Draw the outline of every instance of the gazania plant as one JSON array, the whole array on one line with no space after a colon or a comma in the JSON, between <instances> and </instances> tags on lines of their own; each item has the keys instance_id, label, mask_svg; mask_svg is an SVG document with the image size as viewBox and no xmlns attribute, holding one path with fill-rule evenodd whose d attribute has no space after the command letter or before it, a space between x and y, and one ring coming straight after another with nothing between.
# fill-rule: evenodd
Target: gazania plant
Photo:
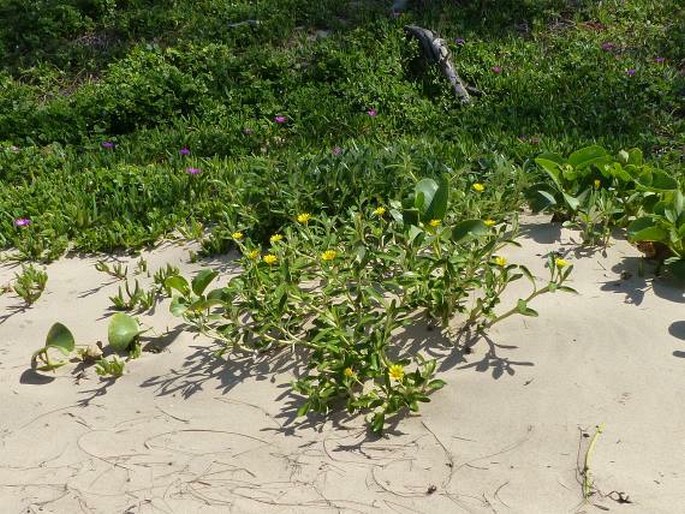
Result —
<instances>
[{"instance_id":1,"label":"gazania plant","mask_svg":"<svg viewBox=\"0 0 685 514\"><path fill-rule=\"evenodd\" d=\"M319 213L293 213L292 222L262 247L249 238L249 228L237 227L232 237L242 256L239 261L243 271L222 287L206 292L217 273L206 270L189 282L181 276L167 278L166 285L176 293L171 310L223 344L219 353L226 357L269 352L307 352L304 367L293 384L293 391L303 398L297 414L304 415L311 411L326 413L342 405L350 412L365 414L373 431L381 432L389 418L406 411L418 411L420 402L428 402L430 393L445 386L444 381L435 377L436 361L427 357L428 348L409 350L403 333L406 325L424 323L439 327L449 336L467 327L473 331L484 331L495 322L513 314L538 315L527 303L543 292L571 289L564 285L572 266L550 257L550 283L540 291L527 268L509 263L500 253L516 236L516 222L460 218L449 207L449 186L447 178L437 181L425 178L417 183L413 194L403 202L391 202L387 205L370 205L335 216ZM531 279L533 292L499 315L497 309L506 285L523 277ZM466 194L480 194L483 188L474 188Z\"/></svg>"}]
</instances>

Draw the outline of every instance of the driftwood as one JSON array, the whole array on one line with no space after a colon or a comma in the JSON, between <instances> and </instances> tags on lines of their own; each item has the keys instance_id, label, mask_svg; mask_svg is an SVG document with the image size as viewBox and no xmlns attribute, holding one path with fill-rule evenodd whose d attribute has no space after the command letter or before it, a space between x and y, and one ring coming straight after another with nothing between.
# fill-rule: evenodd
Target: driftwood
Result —
<instances>
[{"instance_id":1,"label":"driftwood","mask_svg":"<svg viewBox=\"0 0 685 514\"><path fill-rule=\"evenodd\" d=\"M452 84L455 94L462 104L467 104L472 101L466 86L458 75L452 62L450 49L445 41L430 30L413 25L408 25L403 28L407 36L417 38L420 44L422 52L429 62L439 65L442 72Z\"/></svg>"}]
</instances>

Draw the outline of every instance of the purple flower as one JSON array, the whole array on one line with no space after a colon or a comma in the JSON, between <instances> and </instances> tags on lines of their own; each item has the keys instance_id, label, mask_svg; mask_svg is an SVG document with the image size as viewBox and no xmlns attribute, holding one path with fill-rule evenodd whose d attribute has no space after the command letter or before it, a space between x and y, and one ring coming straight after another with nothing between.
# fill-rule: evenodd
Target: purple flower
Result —
<instances>
[{"instance_id":1,"label":"purple flower","mask_svg":"<svg viewBox=\"0 0 685 514\"><path fill-rule=\"evenodd\" d=\"M461 38L462 37L458 37L456 38L455 39L455 43L460 46L463 46L465 43L465 39Z\"/></svg>"},{"instance_id":2,"label":"purple flower","mask_svg":"<svg viewBox=\"0 0 685 514\"><path fill-rule=\"evenodd\" d=\"M190 155L191 151L186 147L184 147L179 150L179 154L182 156L186 156Z\"/></svg>"},{"instance_id":3,"label":"purple flower","mask_svg":"<svg viewBox=\"0 0 685 514\"><path fill-rule=\"evenodd\" d=\"M279 115L274 117L274 122L278 124L283 124L287 122L287 117L282 115Z\"/></svg>"},{"instance_id":4,"label":"purple flower","mask_svg":"<svg viewBox=\"0 0 685 514\"><path fill-rule=\"evenodd\" d=\"M610 42L605 42L601 44L601 49L608 52L614 49L615 47L614 43Z\"/></svg>"},{"instance_id":5,"label":"purple flower","mask_svg":"<svg viewBox=\"0 0 685 514\"><path fill-rule=\"evenodd\" d=\"M331 150L333 151L331 151L334 156L337 156L341 154L342 152L342 148L338 146L335 147Z\"/></svg>"},{"instance_id":6,"label":"purple flower","mask_svg":"<svg viewBox=\"0 0 685 514\"><path fill-rule=\"evenodd\" d=\"M626 70L626 74L631 77L635 75L636 73L636 69L631 68L631 69Z\"/></svg>"},{"instance_id":7,"label":"purple flower","mask_svg":"<svg viewBox=\"0 0 685 514\"><path fill-rule=\"evenodd\" d=\"M193 167L190 167L186 169L186 172L190 175L197 175L201 173L201 169Z\"/></svg>"},{"instance_id":8,"label":"purple flower","mask_svg":"<svg viewBox=\"0 0 685 514\"><path fill-rule=\"evenodd\" d=\"M661 64L665 62L665 58L663 57L657 57L656 56L655 61L657 64Z\"/></svg>"},{"instance_id":9,"label":"purple flower","mask_svg":"<svg viewBox=\"0 0 685 514\"><path fill-rule=\"evenodd\" d=\"M113 142L109 141L104 141L101 143L101 147L107 149L113 149L115 145Z\"/></svg>"},{"instance_id":10,"label":"purple flower","mask_svg":"<svg viewBox=\"0 0 685 514\"><path fill-rule=\"evenodd\" d=\"M373 108L372 108L368 110L367 113L370 117L376 117L377 115L377 110Z\"/></svg>"},{"instance_id":11,"label":"purple flower","mask_svg":"<svg viewBox=\"0 0 685 514\"><path fill-rule=\"evenodd\" d=\"M492 72L496 74L500 74L502 72L502 68L499 66L493 66L491 69Z\"/></svg>"},{"instance_id":12,"label":"purple flower","mask_svg":"<svg viewBox=\"0 0 685 514\"><path fill-rule=\"evenodd\" d=\"M28 226L32 223L30 219L26 218L16 218L13 223L15 227L24 227Z\"/></svg>"}]
</instances>

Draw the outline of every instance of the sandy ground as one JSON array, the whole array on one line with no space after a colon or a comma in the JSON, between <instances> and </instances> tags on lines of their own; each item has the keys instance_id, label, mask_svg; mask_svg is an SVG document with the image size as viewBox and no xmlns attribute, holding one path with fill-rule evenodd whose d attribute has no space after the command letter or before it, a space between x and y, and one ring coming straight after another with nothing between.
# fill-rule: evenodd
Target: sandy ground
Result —
<instances>
[{"instance_id":1,"label":"sandy ground","mask_svg":"<svg viewBox=\"0 0 685 514\"><path fill-rule=\"evenodd\" d=\"M605 254L576 255L573 233L537 220L524 225L523 247L509 250L509 261L527 263L536 275L546 277L542 255L552 250L568 250L575 267L572 284L580 293L541 296L532 306L540 312L540 318L509 318L474 346L471 354L441 348L435 332L412 334L443 356L439 375L449 383L422 408L421 416L409 417L380 439L368 438L362 418L294 421L295 404L286 391L293 372L278 362L262 362L257 366L223 365L213 357L211 344L183 330L163 305L142 320L156 328L151 341L163 347L160 354L147 353L127 366L127 373L115 382L98 378L91 369L79 374L71 364L44 379L29 370L30 354L42 345L49 327L58 320L70 327L80 345L106 339L109 296L116 292L117 282L94 269L94 258L64 259L49 266L47 291L31 309L20 310L21 300L9 294L0 297L0 512L194 513L235 512L559 513L612 511L655 514L685 512L685 317L683 289L652 276L648 265L640 277L638 252L625 241L615 239ZM598 494L584 504L577 469L597 424L604 423L590 466ZM146 255L151 272L170 261L189 273L200 268L188 262L188 247L167 244ZM17 268L6 264L0 268L0 285L12 279ZM226 274L230 264L214 262Z\"/></svg>"}]
</instances>

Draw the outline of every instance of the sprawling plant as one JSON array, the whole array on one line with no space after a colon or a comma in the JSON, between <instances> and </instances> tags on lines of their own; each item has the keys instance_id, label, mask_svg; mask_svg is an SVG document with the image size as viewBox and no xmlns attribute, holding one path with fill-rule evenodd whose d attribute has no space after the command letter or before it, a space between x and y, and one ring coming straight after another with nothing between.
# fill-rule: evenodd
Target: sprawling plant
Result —
<instances>
[{"instance_id":1,"label":"sprawling plant","mask_svg":"<svg viewBox=\"0 0 685 514\"><path fill-rule=\"evenodd\" d=\"M382 431L387 418L406 408L417 412L420 402L427 402L429 393L444 386L444 382L434 377L436 362L403 347L402 328L423 318L449 332L463 325L482 331L497 321L514 313L535 316L527 302L543 292L571 289L563 285L572 268L564 260L550 257L551 282L539 291L527 268L509 263L499 252L511 241L517 227L492 219L459 219L458 213L448 209L449 181L419 180L412 195L404 201L350 210L339 216L302 212L280 232L272 235L269 244L262 247L246 236L246 230L237 230L232 236L241 252L242 273L232 278L226 286L206 292L217 272L205 270L189 282L181 276L168 277L165 285L176 293L170 310L224 343L221 353L227 355L233 351L268 352L294 347L308 352L307 369L293 384L294 391L305 397L298 414L314 411L328 413L336 402L343 400L349 413L367 413L373 431ZM496 309L506 285L524 276L530 277L534 291L525 299L519 299L513 308L497 316ZM479 195L485 186L475 183L468 194Z\"/></svg>"}]
</instances>

